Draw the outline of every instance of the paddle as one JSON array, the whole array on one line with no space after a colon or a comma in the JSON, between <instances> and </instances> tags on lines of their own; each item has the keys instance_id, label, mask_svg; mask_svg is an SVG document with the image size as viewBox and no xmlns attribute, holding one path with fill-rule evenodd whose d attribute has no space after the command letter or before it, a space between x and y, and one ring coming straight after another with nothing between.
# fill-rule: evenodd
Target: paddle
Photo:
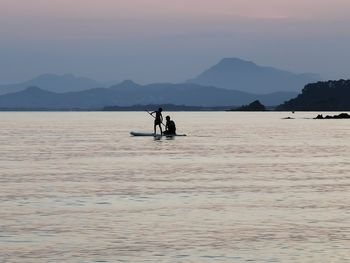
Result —
<instances>
[{"instance_id":1,"label":"paddle","mask_svg":"<svg viewBox=\"0 0 350 263\"><path fill-rule=\"evenodd\" d=\"M154 118L156 117L154 116L147 110L145 110L146 112ZM163 123L162 121L161 124L165 127L166 127Z\"/></svg>"}]
</instances>

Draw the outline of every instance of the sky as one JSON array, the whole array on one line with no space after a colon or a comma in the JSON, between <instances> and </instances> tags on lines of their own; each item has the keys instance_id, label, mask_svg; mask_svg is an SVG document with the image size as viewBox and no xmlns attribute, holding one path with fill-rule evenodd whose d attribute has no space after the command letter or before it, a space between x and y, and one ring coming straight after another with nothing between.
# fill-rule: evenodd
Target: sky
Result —
<instances>
[{"instance_id":1,"label":"sky","mask_svg":"<svg viewBox=\"0 0 350 263\"><path fill-rule=\"evenodd\" d=\"M236 57L254 62L260 65L271 66L299 73L309 72L318 73L325 79L350 78L350 15L350 0L167 0L0 0L0 84L20 82L45 73L65 74L70 73L103 81L121 81L125 79L131 79L142 84L156 82L180 82L194 77L223 58Z\"/></svg>"}]
</instances>

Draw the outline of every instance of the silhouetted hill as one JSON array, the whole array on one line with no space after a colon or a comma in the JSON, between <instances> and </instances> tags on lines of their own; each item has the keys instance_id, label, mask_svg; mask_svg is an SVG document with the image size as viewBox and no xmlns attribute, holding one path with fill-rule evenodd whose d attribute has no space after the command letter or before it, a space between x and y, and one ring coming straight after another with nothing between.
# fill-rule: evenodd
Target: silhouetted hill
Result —
<instances>
[{"instance_id":1,"label":"silhouetted hill","mask_svg":"<svg viewBox=\"0 0 350 263\"><path fill-rule=\"evenodd\" d=\"M235 109L232 110L236 111L266 111L266 107L262 104L261 103L259 100L257 100L253 102L248 105L246 105L239 107Z\"/></svg>"},{"instance_id":2,"label":"silhouetted hill","mask_svg":"<svg viewBox=\"0 0 350 263\"><path fill-rule=\"evenodd\" d=\"M4 85L0 85L0 95L21 91L31 86L35 86L45 90L60 93L78 91L80 91L104 86L104 83L100 82L87 78L81 77L77 77L71 74L60 75L50 74L44 74L33 79L22 83Z\"/></svg>"},{"instance_id":3,"label":"silhouetted hill","mask_svg":"<svg viewBox=\"0 0 350 263\"><path fill-rule=\"evenodd\" d=\"M350 111L350 80L339 80L337 81L333 81L319 82L311 84L306 85L301 94L295 98L288 101L277 107L276 110L287 111Z\"/></svg>"},{"instance_id":4,"label":"silhouetted hill","mask_svg":"<svg viewBox=\"0 0 350 263\"><path fill-rule=\"evenodd\" d=\"M341 113L337 115L326 115L324 118L322 114L316 115L318 116L313 119L350 119L350 115L346 113Z\"/></svg>"},{"instance_id":5,"label":"silhouetted hill","mask_svg":"<svg viewBox=\"0 0 350 263\"><path fill-rule=\"evenodd\" d=\"M294 93L284 93L261 95L256 95L238 91L222 89L214 87L207 87L189 83L181 84L152 84L143 86L130 81L125 81L109 88L98 88L86 90L78 92L56 93L37 88L32 87L20 92L13 93L0 96L0 108L5 109L36 109L40 108L55 109L101 109L106 106L123 106L155 104L168 104L194 106L212 107L213 106L242 105L258 99L267 105L277 105L295 95Z\"/></svg>"},{"instance_id":6,"label":"silhouetted hill","mask_svg":"<svg viewBox=\"0 0 350 263\"><path fill-rule=\"evenodd\" d=\"M258 94L262 94L285 91L290 92L299 92L308 83L321 80L320 76L316 74L297 74L282 70L277 69L270 67L264 67L256 65L255 63L235 58L225 58L219 62L219 63L205 71L195 78L188 81L188 82L209 86L215 86L221 88L237 90Z\"/></svg>"}]
</instances>

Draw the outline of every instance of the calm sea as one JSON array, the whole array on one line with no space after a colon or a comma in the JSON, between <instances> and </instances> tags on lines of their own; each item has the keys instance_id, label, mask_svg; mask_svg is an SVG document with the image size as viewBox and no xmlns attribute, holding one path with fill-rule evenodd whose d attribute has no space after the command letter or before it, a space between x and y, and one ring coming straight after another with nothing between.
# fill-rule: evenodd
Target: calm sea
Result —
<instances>
[{"instance_id":1,"label":"calm sea","mask_svg":"<svg viewBox=\"0 0 350 263\"><path fill-rule=\"evenodd\" d=\"M157 140L152 137L129 137L129 131L152 131L153 121L146 112L128 113L63 112L0 113L0 262L172 262L350 262L350 120L312 120L319 113L236 113L232 112L170 113L177 124L179 133L187 133L187 137ZM284 117L295 117L285 121Z\"/></svg>"}]
</instances>

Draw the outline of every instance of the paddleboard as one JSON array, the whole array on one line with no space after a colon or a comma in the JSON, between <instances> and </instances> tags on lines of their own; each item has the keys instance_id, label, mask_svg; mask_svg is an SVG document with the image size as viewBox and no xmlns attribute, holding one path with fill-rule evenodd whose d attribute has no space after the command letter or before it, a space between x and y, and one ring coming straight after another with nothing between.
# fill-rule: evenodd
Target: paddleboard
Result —
<instances>
[{"instance_id":1,"label":"paddleboard","mask_svg":"<svg viewBox=\"0 0 350 263\"><path fill-rule=\"evenodd\" d=\"M178 136L182 137L187 135L185 134L178 134L172 135L156 134L152 133L140 132L132 132L134 131L130 132L130 135L135 136L144 136L161 137L163 136L168 137L174 137L172 136L180 137Z\"/></svg>"}]
</instances>

